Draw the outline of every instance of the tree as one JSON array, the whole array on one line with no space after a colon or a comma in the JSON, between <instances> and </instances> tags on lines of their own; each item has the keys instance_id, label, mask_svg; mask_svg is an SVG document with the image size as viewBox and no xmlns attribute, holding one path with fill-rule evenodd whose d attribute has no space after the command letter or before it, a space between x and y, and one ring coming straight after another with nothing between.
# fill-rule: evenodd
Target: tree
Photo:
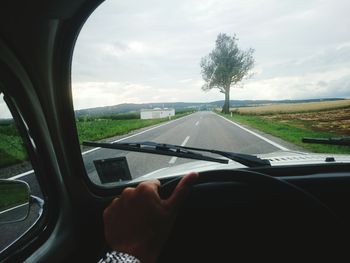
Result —
<instances>
[{"instance_id":1,"label":"tree","mask_svg":"<svg viewBox=\"0 0 350 263\"><path fill-rule=\"evenodd\" d=\"M201 72L203 78L206 83L202 86L202 90L207 91L216 88L225 94L225 102L222 109L222 113L229 113L230 103L230 90L231 86L235 85L245 77L248 77L248 73L254 67L254 60L253 56L254 50L250 48L245 51L239 49L237 45L238 40L235 34L232 38L226 34L220 33L217 37L215 48L207 56L202 58L200 65L202 69Z\"/></svg>"}]
</instances>

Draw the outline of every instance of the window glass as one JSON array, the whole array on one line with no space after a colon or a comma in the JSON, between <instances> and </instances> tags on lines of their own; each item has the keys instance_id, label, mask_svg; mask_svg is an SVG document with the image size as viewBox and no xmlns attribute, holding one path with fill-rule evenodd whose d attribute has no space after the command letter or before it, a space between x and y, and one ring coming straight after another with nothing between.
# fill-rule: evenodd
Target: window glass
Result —
<instances>
[{"instance_id":1,"label":"window glass","mask_svg":"<svg viewBox=\"0 0 350 263\"><path fill-rule=\"evenodd\" d=\"M10 112L7 107L3 99L3 94L0 94L0 179L12 181L19 180L25 182L29 185L31 195L40 198L36 200L42 201L42 193L35 174L33 170L21 137ZM4 181L0 181L0 193L1 197L0 208L0 231L1 235L0 242L0 251L3 251L10 245L19 238L38 220L41 210L37 201L28 200L29 206L23 206L22 203L18 205L11 205L9 202L21 195L26 199L26 194L20 189L11 191L7 191L4 186ZM17 220L26 215L25 209L28 209L28 214L24 220ZM9 222L11 221L18 221L16 222Z\"/></svg>"},{"instance_id":2,"label":"window glass","mask_svg":"<svg viewBox=\"0 0 350 263\"><path fill-rule=\"evenodd\" d=\"M76 43L72 66L72 90L80 143L84 141L129 143L146 141L249 154L268 160L275 153L287 155L293 152L340 154L350 155L349 147L302 142L302 138L341 138L350 136L350 29L344 25L350 24L350 2L345 0L282 1L274 0L263 1L181 0L175 2L159 0L143 1L106 1L91 16L84 26ZM191 170L209 169L219 163L176 156L156 155L100 148L81 146L88 176L96 183L102 184L139 178L158 178L168 174L184 173ZM213 157L209 152L201 153ZM238 165L230 161L229 165Z\"/></svg>"}]
</instances>

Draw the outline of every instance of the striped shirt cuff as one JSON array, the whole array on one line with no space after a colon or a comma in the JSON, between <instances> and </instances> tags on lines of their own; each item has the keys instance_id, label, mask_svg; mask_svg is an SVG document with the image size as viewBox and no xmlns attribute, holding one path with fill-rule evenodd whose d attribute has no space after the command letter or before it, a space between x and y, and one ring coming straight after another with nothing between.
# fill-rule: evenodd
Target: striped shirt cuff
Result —
<instances>
[{"instance_id":1,"label":"striped shirt cuff","mask_svg":"<svg viewBox=\"0 0 350 263\"><path fill-rule=\"evenodd\" d=\"M116 252L118 251L114 251L110 252L107 252L104 258L103 258L97 263L141 263L140 260L139 260L133 256L126 253Z\"/></svg>"}]
</instances>

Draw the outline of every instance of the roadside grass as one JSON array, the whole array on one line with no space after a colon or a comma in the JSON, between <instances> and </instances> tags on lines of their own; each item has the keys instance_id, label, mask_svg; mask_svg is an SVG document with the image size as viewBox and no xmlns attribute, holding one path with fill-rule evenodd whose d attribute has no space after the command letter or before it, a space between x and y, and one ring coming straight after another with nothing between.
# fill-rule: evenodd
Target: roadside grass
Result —
<instances>
[{"instance_id":1,"label":"roadside grass","mask_svg":"<svg viewBox=\"0 0 350 263\"><path fill-rule=\"evenodd\" d=\"M94 141L119 135L122 135L134 130L153 125L166 121L164 119L146 120L118 120L104 119L100 119L96 120L84 122L77 122L77 127L79 138L80 145L84 141L88 140L90 141Z\"/></svg>"},{"instance_id":2,"label":"roadside grass","mask_svg":"<svg viewBox=\"0 0 350 263\"><path fill-rule=\"evenodd\" d=\"M129 112L131 113L113 114L104 115L88 116L85 115L77 117L76 120L77 122L81 122L92 121L101 119L118 120L127 120L136 119L140 119L140 113L138 112Z\"/></svg>"},{"instance_id":3,"label":"roadside grass","mask_svg":"<svg viewBox=\"0 0 350 263\"><path fill-rule=\"evenodd\" d=\"M27 155L24 149L23 143L21 138L13 122L8 124L0 125L0 167L8 166L22 161L27 159Z\"/></svg>"},{"instance_id":4,"label":"roadside grass","mask_svg":"<svg viewBox=\"0 0 350 263\"><path fill-rule=\"evenodd\" d=\"M81 117L77 118L76 123L80 144L85 140L94 141L99 140L119 135L123 135L135 130L168 121L168 118L143 120L139 118L139 113L132 113L130 114L118 114L105 116L85 117ZM27 160L27 155L23 145L23 142L12 120L5 123L0 123L0 168L9 166ZM191 114L193 110L178 111L175 116L171 117L172 120Z\"/></svg>"},{"instance_id":5,"label":"roadside grass","mask_svg":"<svg viewBox=\"0 0 350 263\"><path fill-rule=\"evenodd\" d=\"M327 153L350 154L350 147L342 146L329 145L317 144L312 144L302 143L302 137L326 138L333 137L339 137L339 135L334 133L317 131L311 129L309 123L291 119L291 120L281 122L277 120L267 120L260 116L255 115L239 114L235 113L231 115L227 114L217 113L228 119L247 125L251 127L280 138L284 140L292 143L312 152L321 153Z\"/></svg>"},{"instance_id":6,"label":"roadside grass","mask_svg":"<svg viewBox=\"0 0 350 263\"><path fill-rule=\"evenodd\" d=\"M93 118L87 121L83 121L76 122L80 144L84 141L88 140L90 141L94 141L112 137L114 136L123 135L135 130L165 122L169 120L169 118L154 119L124 119L114 119L112 116L100 117ZM182 111L178 113L174 116L170 118L172 120L191 114L194 111Z\"/></svg>"}]
</instances>

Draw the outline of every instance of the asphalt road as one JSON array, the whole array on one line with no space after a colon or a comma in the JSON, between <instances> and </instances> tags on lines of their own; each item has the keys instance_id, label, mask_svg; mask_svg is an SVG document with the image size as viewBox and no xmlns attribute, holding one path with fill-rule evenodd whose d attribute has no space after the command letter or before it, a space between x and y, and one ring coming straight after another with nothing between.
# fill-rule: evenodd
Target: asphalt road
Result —
<instances>
[{"instance_id":1,"label":"asphalt road","mask_svg":"<svg viewBox=\"0 0 350 263\"><path fill-rule=\"evenodd\" d=\"M153 127L132 135L128 135L117 140L121 142L132 142L151 141L185 146L237 152L251 154L256 154L273 152L277 150L287 150L283 146L269 140L259 135L212 112L198 112L193 114ZM159 169L193 161L195 160L172 157L107 149L93 148L83 153L83 158L89 179L98 184L102 183L95 169L94 160L98 160L124 156L126 157L132 178L138 177ZM1 238L0 243L0 251L23 233L34 223L38 215L38 208L31 207L31 212L26 221L10 224L0 225ZM12 179L19 179L28 182L34 195L42 196L33 172L28 172L24 175L13 176Z\"/></svg>"},{"instance_id":2,"label":"asphalt road","mask_svg":"<svg viewBox=\"0 0 350 263\"><path fill-rule=\"evenodd\" d=\"M198 112L187 116L164 124L157 127L133 136L118 140L121 142L132 142L151 141L185 146L237 152L250 154L269 153L281 149L280 145L274 145L262 138L245 130L220 116L211 112ZM93 161L103 159L125 156L127 160L132 178L136 178L140 176L162 168L181 164L187 162L194 161L187 159L165 156L106 149L97 149L83 154L85 166L90 179L96 183L101 183L97 174Z\"/></svg>"}]
</instances>

